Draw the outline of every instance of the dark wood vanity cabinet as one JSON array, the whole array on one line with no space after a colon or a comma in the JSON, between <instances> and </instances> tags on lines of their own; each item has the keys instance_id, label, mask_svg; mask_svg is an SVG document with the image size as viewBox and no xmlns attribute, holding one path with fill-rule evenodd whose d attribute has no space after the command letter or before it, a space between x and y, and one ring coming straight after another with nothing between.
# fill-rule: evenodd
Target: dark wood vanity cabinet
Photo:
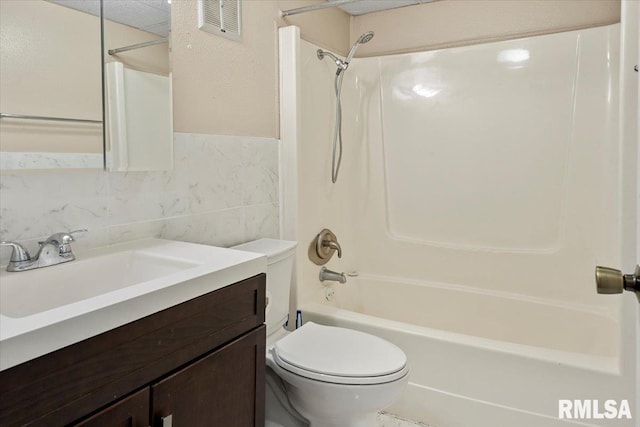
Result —
<instances>
[{"instance_id":1,"label":"dark wood vanity cabinet","mask_svg":"<svg viewBox=\"0 0 640 427\"><path fill-rule=\"evenodd\" d=\"M261 274L194 299L49 354L0 372L0 426L152 427L262 427L264 423L265 351L264 307L265 303L265 275Z\"/></svg>"},{"instance_id":2,"label":"dark wood vanity cabinet","mask_svg":"<svg viewBox=\"0 0 640 427\"><path fill-rule=\"evenodd\" d=\"M256 372L261 370L255 363L256 340L264 339L264 330L259 330L248 334L219 350L190 365L153 385L151 389L153 418L157 425L162 425L161 420L168 416L172 416L173 426L255 426L255 406Z\"/></svg>"}]
</instances>

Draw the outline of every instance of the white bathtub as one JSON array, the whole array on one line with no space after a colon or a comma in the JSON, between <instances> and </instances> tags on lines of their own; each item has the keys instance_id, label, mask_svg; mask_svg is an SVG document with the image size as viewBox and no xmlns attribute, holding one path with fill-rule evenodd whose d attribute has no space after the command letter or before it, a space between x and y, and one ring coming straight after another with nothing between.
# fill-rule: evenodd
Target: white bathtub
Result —
<instances>
[{"instance_id":1,"label":"white bathtub","mask_svg":"<svg viewBox=\"0 0 640 427\"><path fill-rule=\"evenodd\" d=\"M390 408L390 412L437 427L545 427L577 425L632 426L631 420L575 422L558 419L558 399L624 399L619 372L617 320L604 311L585 306L576 306L459 286L405 281L392 278L361 276L349 279L347 285L335 285L335 298L326 304L311 303L302 307L304 320L356 329L380 336L400 346L407 354L412 368L409 387L402 400Z\"/></svg>"}]
</instances>

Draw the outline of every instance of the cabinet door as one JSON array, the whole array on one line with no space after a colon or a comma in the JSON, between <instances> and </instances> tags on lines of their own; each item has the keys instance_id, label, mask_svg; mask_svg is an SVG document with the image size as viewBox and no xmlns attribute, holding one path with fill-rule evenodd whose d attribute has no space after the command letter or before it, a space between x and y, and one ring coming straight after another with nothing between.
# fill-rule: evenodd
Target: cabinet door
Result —
<instances>
[{"instance_id":1,"label":"cabinet door","mask_svg":"<svg viewBox=\"0 0 640 427\"><path fill-rule=\"evenodd\" d=\"M264 427L265 349L265 326L261 327L232 342L152 386L152 409L154 426L191 427Z\"/></svg>"},{"instance_id":2,"label":"cabinet door","mask_svg":"<svg viewBox=\"0 0 640 427\"><path fill-rule=\"evenodd\" d=\"M150 398L149 387L142 390L122 399L91 417L81 422L73 425L76 427L149 427L149 415L150 409L149 404Z\"/></svg>"}]
</instances>

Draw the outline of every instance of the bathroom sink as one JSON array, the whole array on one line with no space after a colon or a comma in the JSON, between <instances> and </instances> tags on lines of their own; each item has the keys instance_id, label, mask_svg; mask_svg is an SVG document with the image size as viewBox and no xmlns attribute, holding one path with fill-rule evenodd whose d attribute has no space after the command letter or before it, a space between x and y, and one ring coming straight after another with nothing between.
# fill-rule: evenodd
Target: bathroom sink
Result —
<instances>
[{"instance_id":1,"label":"bathroom sink","mask_svg":"<svg viewBox=\"0 0 640 427\"><path fill-rule=\"evenodd\" d=\"M13 318L26 316L63 306L166 276L202 265L191 261L160 256L152 251L129 250L96 257L20 273L10 273L2 276L2 283L0 287L0 314Z\"/></svg>"},{"instance_id":2,"label":"bathroom sink","mask_svg":"<svg viewBox=\"0 0 640 427\"><path fill-rule=\"evenodd\" d=\"M216 247L158 239L149 239L82 252L76 250L76 261L23 272L0 272L0 370L90 337L266 271L266 258L258 254Z\"/></svg>"}]
</instances>

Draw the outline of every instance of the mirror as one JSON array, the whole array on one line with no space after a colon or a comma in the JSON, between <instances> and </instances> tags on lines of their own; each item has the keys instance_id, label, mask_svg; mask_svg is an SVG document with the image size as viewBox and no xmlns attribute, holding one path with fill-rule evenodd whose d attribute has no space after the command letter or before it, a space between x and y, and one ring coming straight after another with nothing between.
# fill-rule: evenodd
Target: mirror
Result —
<instances>
[{"instance_id":1,"label":"mirror","mask_svg":"<svg viewBox=\"0 0 640 427\"><path fill-rule=\"evenodd\" d=\"M170 51L170 0L31 0L1 0L0 5L0 20L2 76L0 82L0 170L79 168L106 168L113 171L142 171L171 169L173 165L173 144ZM103 112L103 81L105 103Z\"/></svg>"},{"instance_id":2,"label":"mirror","mask_svg":"<svg viewBox=\"0 0 640 427\"><path fill-rule=\"evenodd\" d=\"M168 170L173 168L173 141L170 51L170 0L110 0L104 2L104 10L105 110L106 114L105 141L107 166L110 171L137 171Z\"/></svg>"},{"instance_id":3,"label":"mirror","mask_svg":"<svg viewBox=\"0 0 640 427\"><path fill-rule=\"evenodd\" d=\"M101 42L100 0L85 2L93 4L93 15L64 6L67 1L22 0L2 0L0 4L0 61L2 68L0 85L0 170L78 168L104 168L103 146L102 69L100 50Z\"/></svg>"}]
</instances>

